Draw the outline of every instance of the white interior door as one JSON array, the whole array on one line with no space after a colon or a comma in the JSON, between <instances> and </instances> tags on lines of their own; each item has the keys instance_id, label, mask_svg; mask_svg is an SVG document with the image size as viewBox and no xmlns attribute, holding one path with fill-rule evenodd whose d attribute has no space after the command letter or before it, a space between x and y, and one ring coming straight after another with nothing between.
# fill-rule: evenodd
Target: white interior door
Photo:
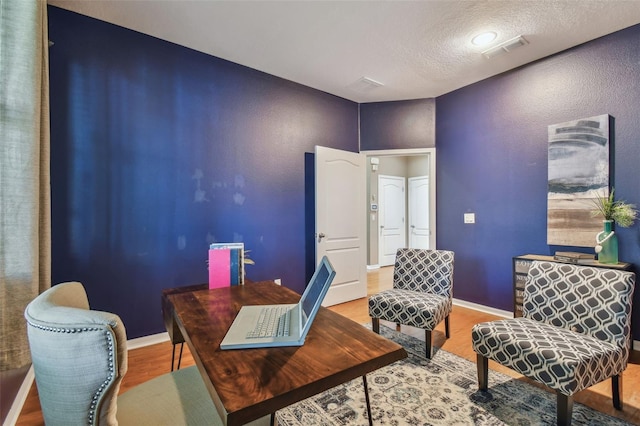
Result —
<instances>
[{"instance_id":1,"label":"white interior door","mask_svg":"<svg viewBox=\"0 0 640 426\"><path fill-rule=\"evenodd\" d=\"M323 306L329 306L367 296L366 257L366 157L360 154L323 147L315 146L316 251L316 263L326 254L336 271L336 276L324 300Z\"/></svg>"},{"instance_id":2,"label":"white interior door","mask_svg":"<svg viewBox=\"0 0 640 426\"><path fill-rule=\"evenodd\" d=\"M398 248L406 247L406 234L405 207L406 203L405 182L405 177L378 175L378 192L379 212L378 216L379 224L379 266L385 266L394 265L395 257Z\"/></svg>"},{"instance_id":3,"label":"white interior door","mask_svg":"<svg viewBox=\"0 0 640 426\"><path fill-rule=\"evenodd\" d=\"M409 178L409 191L408 195L409 201L409 245L411 248L430 249L430 212L429 208L430 200L430 195L429 180L428 176L417 177Z\"/></svg>"}]
</instances>

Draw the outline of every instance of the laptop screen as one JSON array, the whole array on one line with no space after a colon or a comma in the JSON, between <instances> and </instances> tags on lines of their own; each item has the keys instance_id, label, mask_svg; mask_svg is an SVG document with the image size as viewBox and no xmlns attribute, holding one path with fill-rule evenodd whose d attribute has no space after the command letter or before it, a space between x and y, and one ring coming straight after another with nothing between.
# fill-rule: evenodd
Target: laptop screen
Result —
<instances>
[{"instance_id":1,"label":"laptop screen","mask_svg":"<svg viewBox=\"0 0 640 426\"><path fill-rule=\"evenodd\" d=\"M302 309L302 328L305 328L310 317L315 314L314 309L317 311L326 293L335 273L331 265L326 257L324 257L316 270L312 278L301 299Z\"/></svg>"}]
</instances>

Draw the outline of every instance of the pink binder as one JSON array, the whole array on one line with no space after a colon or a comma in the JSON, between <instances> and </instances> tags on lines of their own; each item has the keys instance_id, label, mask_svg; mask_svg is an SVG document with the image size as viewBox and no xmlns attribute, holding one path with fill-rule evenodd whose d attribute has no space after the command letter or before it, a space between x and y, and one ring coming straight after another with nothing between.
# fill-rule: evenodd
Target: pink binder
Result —
<instances>
[{"instance_id":1,"label":"pink binder","mask_svg":"<svg viewBox=\"0 0 640 426\"><path fill-rule=\"evenodd\" d=\"M231 260L230 256L231 250L219 248L220 249L209 249L209 288L212 289L224 287L229 287L231 284Z\"/></svg>"}]
</instances>

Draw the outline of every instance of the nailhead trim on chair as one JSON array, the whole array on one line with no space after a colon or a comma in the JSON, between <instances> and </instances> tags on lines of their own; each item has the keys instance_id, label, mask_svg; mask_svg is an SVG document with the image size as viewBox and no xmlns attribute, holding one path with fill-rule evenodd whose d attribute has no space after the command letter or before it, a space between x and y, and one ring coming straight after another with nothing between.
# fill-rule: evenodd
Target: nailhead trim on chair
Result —
<instances>
[{"instance_id":1,"label":"nailhead trim on chair","mask_svg":"<svg viewBox=\"0 0 640 426\"><path fill-rule=\"evenodd\" d=\"M108 385L113 381L114 375L114 354L113 335L108 331L105 332L109 354L108 358L109 362L108 366L109 374L100 386L93 396L89 411L88 420L88 424L91 426L96 424L95 411L101 397ZM46 331L57 333L75 333L97 331L101 331L102 329L98 327L68 328L45 326L27 321L28 325ZM114 328L118 325L114 322L109 322L107 325Z\"/></svg>"}]
</instances>

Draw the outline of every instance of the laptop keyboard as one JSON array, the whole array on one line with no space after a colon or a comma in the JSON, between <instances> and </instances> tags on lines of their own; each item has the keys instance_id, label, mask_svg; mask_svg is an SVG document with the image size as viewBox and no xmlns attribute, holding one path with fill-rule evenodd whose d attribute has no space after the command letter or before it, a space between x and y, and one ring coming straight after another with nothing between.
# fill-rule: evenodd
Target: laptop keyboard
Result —
<instances>
[{"instance_id":1,"label":"laptop keyboard","mask_svg":"<svg viewBox=\"0 0 640 426\"><path fill-rule=\"evenodd\" d=\"M291 310L291 307L272 306L274 307L266 307L261 309L255 329L246 334L248 338L279 337L289 336Z\"/></svg>"}]
</instances>

